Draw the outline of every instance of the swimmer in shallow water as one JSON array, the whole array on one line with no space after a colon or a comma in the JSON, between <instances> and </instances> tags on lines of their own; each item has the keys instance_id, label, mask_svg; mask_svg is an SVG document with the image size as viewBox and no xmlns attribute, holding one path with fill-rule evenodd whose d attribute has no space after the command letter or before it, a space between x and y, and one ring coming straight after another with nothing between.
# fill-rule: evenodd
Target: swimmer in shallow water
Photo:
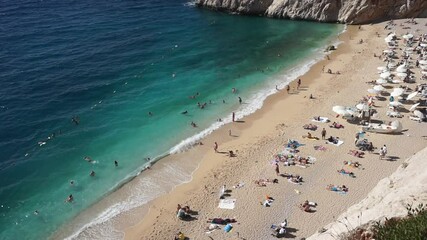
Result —
<instances>
[{"instance_id":1,"label":"swimmer in shallow water","mask_svg":"<svg viewBox=\"0 0 427 240\"><path fill-rule=\"evenodd\" d=\"M180 113L183 114L184 114L184 115L188 113L188 111L186 110Z\"/></svg>"},{"instance_id":2,"label":"swimmer in shallow water","mask_svg":"<svg viewBox=\"0 0 427 240\"><path fill-rule=\"evenodd\" d=\"M69 203L73 202L74 199L72 194L70 194L66 200L65 201L65 202L69 202Z\"/></svg>"},{"instance_id":3,"label":"swimmer in shallow water","mask_svg":"<svg viewBox=\"0 0 427 240\"><path fill-rule=\"evenodd\" d=\"M94 161L88 156L86 156L85 155L84 160L90 163Z\"/></svg>"}]
</instances>

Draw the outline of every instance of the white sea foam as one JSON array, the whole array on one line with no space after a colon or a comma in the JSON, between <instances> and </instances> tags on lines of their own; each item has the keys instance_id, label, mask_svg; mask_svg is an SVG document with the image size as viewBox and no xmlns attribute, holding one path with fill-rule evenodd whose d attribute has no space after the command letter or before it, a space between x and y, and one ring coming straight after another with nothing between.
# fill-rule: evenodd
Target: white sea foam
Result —
<instances>
[{"instance_id":1,"label":"white sea foam","mask_svg":"<svg viewBox=\"0 0 427 240\"><path fill-rule=\"evenodd\" d=\"M128 197L124 200L116 203L109 207L88 223L83 226L70 236L66 237L67 240L78 239L117 239L123 237L123 233L115 229L111 221L115 217L120 214L135 208L139 207L148 202L162 195L181 184L191 181L193 171L189 171L176 164L168 164L163 170L161 174L164 176L163 180L159 179L159 175L155 175L155 177L149 177L139 178L137 183L133 187L132 191ZM167 177L173 175L173 178Z\"/></svg>"},{"instance_id":2,"label":"white sea foam","mask_svg":"<svg viewBox=\"0 0 427 240\"><path fill-rule=\"evenodd\" d=\"M90 222L86 224L70 236L64 239L70 240L73 239L109 239L113 236L114 239L123 238L123 234L114 229L111 220L119 214L141 206L181 184L191 181L192 177L192 173L185 172L179 165L168 165L163 173L167 175L174 174L173 182L170 177L168 182L159 182L158 178L154 179L147 177L142 178L128 198L109 207ZM288 69L278 76L277 75L269 81L265 88L254 93L246 100L247 104L239 110L235 112L235 119L240 119L253 113L262 107L264 102L267 97L277 92L276 87L283 89L292 81L309 71L312 66L324 58L327 53L323 52L324 47L314 50L310 57ZM173 154L185 151L193 147L199 141L224 125L231 122L231 113L224 117L222 122L216 122L202 131L182 141L170 149L168 153ZM341 41L335 41L333 45L339 45ZM134 175L138 175L141 169L138 169ZM149 193L145 191L149 188ZM346 31L345 27L342 32Z\"/></svg>"}]
</instances>

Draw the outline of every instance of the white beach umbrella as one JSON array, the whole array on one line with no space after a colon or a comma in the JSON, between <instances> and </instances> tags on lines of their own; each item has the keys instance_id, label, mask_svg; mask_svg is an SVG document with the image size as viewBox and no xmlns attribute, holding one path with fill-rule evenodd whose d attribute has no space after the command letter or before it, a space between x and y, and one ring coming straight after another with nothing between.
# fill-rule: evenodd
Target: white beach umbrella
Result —
<instances>
[{"instance_id":1,"label":"white beach umbrella","mask_svg":"<svg viewBox=\"0 0 427 240\"><path fill-rule=\"evenodd\" d=\"M411 34L408 34L401 36L405 39L409 39L413 38L413 35Z\"/></svg>"},{"instance_id":2,"label":"white beach umbrella","mask_svg":"<svg viewBox=\"0 0 427 240\"><path fill-rule=\"evenodd\" d=\"M414 111L418 106L419 105L421 104L419 103L415 103L417 104L412 105L409 110L410 111Z\"/></svg>"},{"instance_id":3,"label":"white beach umbrella","mask_svg":"<svg viewBox=\"0 0 427 240\"><path fill-rule=\"evenodd\" d=\"M403 128L401 122L397 120L395 120L389 125L395 128L397 132L398 131L401 131Z\"/></svg>"},{"instance_id":4,"label":"white beach umbrella","mask_svg":"<svg viewBox=\"0 0 427 240\"><path fill-rule=\"evenodd\" d=\"M422 75L427 75L427 71L422 71L422 73L421 71Z\"/></svg>"},{"instance_id":5,"label":"white beach umbrella","mask_svg":"<svg viewBox=\"0 0 427 240\"><path fill-rule=\"evenodd\" d=\"M384 72L380 74L380 77L383 78L387 78L392 74L389 72Z\"/></svg>"},{"instance_id":6,"label":"white beach umbrella","mask_svg":"<svg viewBox=\"0 0 427 240\"><path fill-rule=\"evenodd\" d=\"M407 68L400 66L396 68L396 72L402 73L406 73L407 72Z\"/></svg>"},{"instance_id":7,"label":"white beach umbrella","mask_svg":"<svg viewBox=\"0 0 427 240\"><path fill-rule=\"evenodd\" d=\"M385 38L384 37L385 42L389 43L389 42L393 41L392 37L390 35L388 36Z\"/></svg>"},{"instance_id":8,"label":"white beach umbrella","mask_svg":"<svg viewBox=\"0 0 427 240\"><path fill-rule=\"evenodd\" d=\"M394 87L393 92L399 93L397 94L402 95L403 94L405 90L402 88L395 88Z\"/></svg>"},{"instance_id":9,"label":"white beach umbrella","mask_svg":"<svg viewBox=\"0 0 427 240\"><path fill-rule=\"evenodd\" d=\"M388 49L382 51L385 53L392 53L395 51Z\"/></svg>"},{"instance_id":10,"label":"white beach umbrella","mask_svg":"<svg viewBox=\"0 0 427 240\"><path fill-rule=\"evenodd\" d=\"M424 115L421 111L417 110L416 109L413 113L413 114L421 119L424 119L425 116Z\"/></svg>"},{"instance_id":11,"label":"white beach umbrella","mask_svg":"<svg viewBox=\"0 0 427 240\"><path fill-rule=\"evenodd\" d=\"M424 48L427 47L427 44L425 43L421 43L420 46Z\"/></svg>"},{"instance_id":12,"label":"white beach umbrella","mask_svg":"<svg viewBox=\"0 0 427 240\"><path fill-rule=\"evenodd\" d=\"M402 80L398 80L396 79L391 81L391 82L395 84L402 83L404 82Z\"/></svg>"},{"instance_id":13,"label":"white beach umbrella","mask_svg":"<svg viewBox=\"0 0 427 240\"><path fill-rule=\"evenodd\" d=\"M378 84L386 84L387 82L387 80L380 78L381 79L377 79L376 82Z\"/></svg>"},{"instance_id":14,"label":"white beach umbrella","mask_svg":"<svg viewBox=\"0 0 427 240\"><path fill-rule=\"evenodd\" d=\"M368 89L368 91L367 89L368 93L373 94L377 94L381 91L378 91L374 89Z\"/></svg>"},{"instance_id":15,"label":"white beach umbrella","mask_svg":"<svg viewBox=\"0 0 427 240\"><path fill-rule=\"evenodd\" d=\"M406 77L407 75L408 74L403 72L400 72L396 73L397 76L402 77Z\"/></svg>"},{"instance_id":16,"label":"white beach umbrella","mask_svg":"<svg viewBox=\"0 0 427 240\"><path fill-rule=\"evenodd\" d=\"M387 66L389 67L387 68L395 68L396 66L396 64L392 62L389 62Z\"/></svg>"},{"instance_id":17,"label":"white beach umbrella","mask_svg":"<svg viewBox=\"0 0 427 240\"><path fill-rule=\"evenodd\" d=\"M363 103L360 103L356 105L356 108L360 110L367 111L369 110L369 106L367 104Z\"/></svg>"},{"instance_id":18,"label":"white beach umbrella","mask_svg":"<svg viewBox=\"0 0 427 240\"><path fill-rule=\"evenodd\" d=\"M332 109L334 112L340 115L346 115L347 113L346 108L343 106L334 106Z\"/></svg>"},{"instance_id":19,"label":"white beach umbrella","mask_svg":"<svg viewBox=\"0 0 427 240\"><path fill-rule=\"evenodd\" d=\"M379 91L384 91L385 89L383 86L379 85L375 85L373 88L374 90Z\"/></svg>"},{"instance_id":20,"label":"white beach umbrella","mask_svg":"<svg viewBox=\"0 0 427 240\"><path fill-rule=\"evenodd\" d=\"M377 70L382 71L388 70L388 68L383 66L379 66L381 67L377 67ZM426 62L427 62L427 61L426 60Z\"/></svg>"},{"instance_id":21,"label":"white beach umbrella","mask_svg":"<svg viewBox=\"0 0 427 240\"><path fill-rule=\"evenodd\" d=\"M427 60L421 60L420 59L419 64L423 65L427 65Z\"/></svg>"},{"instance_id":22,"label":"white beach umbrella","mask_svg":"<svg viewBox=\"0 0 427 240\"><path fill-rule=\"evenodd\" d=\"M400 94L396 92L392 92L391 91L390 96L397 97L401 95L402 94Z\"/></svg>"},{"instance_id":23,"label":"white beach umbrella","mask_svg":"<svg viewBox=\"0 0 427 240\"><path fill-rule=\"evenodd\" d=\"M412 93L408 95L406 99L409 100L415 97L415 96L419 93L415 91L415 92Z\"/></svg>"},{"instance_id":24,"label":"white beach umbrella","mask_svg":"<svg viewBox=\"0 0 427 240\"><path fill-rule=\"evenodd\" d=\"M401 106L402 106L402 103L401 103L397 101L393 101L395 102L390 102L389 105L392 106L396 107Z\"/></svg>"}]
</instances>

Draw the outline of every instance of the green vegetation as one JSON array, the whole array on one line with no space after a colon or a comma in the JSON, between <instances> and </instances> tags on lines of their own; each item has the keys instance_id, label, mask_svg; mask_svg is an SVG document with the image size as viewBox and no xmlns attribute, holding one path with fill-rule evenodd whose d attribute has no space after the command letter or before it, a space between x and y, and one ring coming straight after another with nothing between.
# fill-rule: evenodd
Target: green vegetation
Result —
<instances>
[{"instance_id":1,"label":"green vegetation","mask_svg":"<svg viewBox=\"0 0 427 240\"><path fill-rule=\"evenodd\" d=\"M427 209L425 205L421 204L414 208L413 206L408 204L407 207L408 212L408 216L404 218L396 218L386 219L385 223L381 224L377 222L373 228L374 238L377 240L427 240Z\"/></svg>"}]
</instances>

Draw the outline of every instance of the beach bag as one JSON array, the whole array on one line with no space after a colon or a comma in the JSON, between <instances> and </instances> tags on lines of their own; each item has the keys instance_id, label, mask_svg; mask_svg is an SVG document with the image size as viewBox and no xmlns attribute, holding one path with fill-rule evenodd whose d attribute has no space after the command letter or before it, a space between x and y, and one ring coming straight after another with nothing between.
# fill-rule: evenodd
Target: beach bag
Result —
<instances>
[{"instance_id":1,"label":"beach bag","mask_svg":"<svg viewBox=\"0 0 427 240\"><path fill-rule=\"evenodd\" d=\"M226 232L230 232L232 230L233 226L231 224L227 224L224 228L225 233Z\"/></svg>"}]
</instances>

